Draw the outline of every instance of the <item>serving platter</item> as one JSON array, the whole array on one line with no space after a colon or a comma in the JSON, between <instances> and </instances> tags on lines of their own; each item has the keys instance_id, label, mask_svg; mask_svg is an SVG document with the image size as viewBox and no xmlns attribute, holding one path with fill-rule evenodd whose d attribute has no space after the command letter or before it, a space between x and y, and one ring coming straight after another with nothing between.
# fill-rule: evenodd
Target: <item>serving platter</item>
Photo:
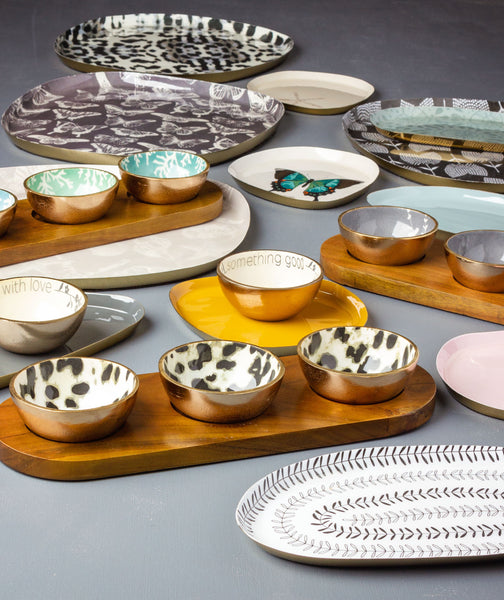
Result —
<instances>
[{"instance_id":1,"label":"serving platter","mask_svg":"<svg viewBox=\"0 0 504 600\"><path fill-rule=\"evenodd\" d=\"M343 119L343 127L351 142L358 151L374 160L381 166L398 175L417 182L432 185L445 185L459 187L469 187L489 191L504 192L504 153L480 150L449 148L443 146L423 144L396 139L380 133L372 122L373 115L378 111L399 106L450 106L499 113L504 111L503 103L486 100L451 98L428 98L400 99L368 102L355 107L346 113Z\"/></svg>"},{"instance_id":2,"label":"serving platter","mask_svg":"<svg viewBox=\"0 0 504 600\"><path fill-rule=\"evenodd\" d=\"M27 275L47 276L68 281L85 288L100 289L109 289L161 283L196 276L215 267L219 260L236 249L244 239L250 224L250 209L244 197L237 189L222 183L217 183L223 193L222 213L207 223L160 233L23 262L8 266L0 267L0 278ZM24 198L23 180L34 173L63 165L40 165L0 168L0 189L8 189L19 198ZM119 171L116 166L104 165L99 167L118 175Z\"/></svg>"},{"instance_id":3,"label":"serving platter","mask_svg":"<svg viewBox=\"0 0 504 600\"><path fill-rule=\"evenodd\" d=\"M106 72L102 71L57 78L37 86L16 99L2 115L2 125L14 143L24 150L52 158L75 162L117 164L121 157L136 152L172 148L194 152L203 156L212 164L226 160L250 150L273 133L284 113L283 105L271 97L229 85L174 77L127 72Z\"/></svg>"},{"instance_id":4,"label":"serving platter","mask_svg":"<svg viewBox=\"0 0 504 600\"><path fill-rule=\"evenodd\" d=\"M258 321L244 316L231 305L222 292L216 276L179 282L170 291L170 299L176 311L198 335L206 339L229 339L265 347L280 356L296 353L296 345L302 337L319 329L345 325L365 325L368 315L366 307L358 297L343 287L331 281L323 280L320 289L311 304L291 319L275 322Z\"/></svg>"},{"instance_id":5,"label":"serving platter","mask_svg":"<svg viewBox=\"0 0 504 600\"><path fill-rule=\"evenodd\" d=\"M132 298L124 295L87 292L88 304L82 323L74 335L62 346L48 353L31 355L27 354L16 354L0 348L0 387L7 386L12 376L20 370L31 364L49 357L64 356L88 356L113 345L131 335L144 316L145 312L143 306Z\"/></svg>"},{"instance_id":6,"label":"serving platter","mask_svg":"<svg viewBox=\"0 0 504 600\"><path fill-rule=\"evenodd\" d=\"M321 263L326 277L343 285L411 302L504 325L504 294L482 292L467 288L454 279L446 261L442 240L436 238L431 248L423 259L415 263L401 266L388 266L365 263L353 257L348 253L341 235L336 235L323 242L321 249Z\"/></svg>"},{"instance_id":7,"label":"serving platter","mask_svg":"<svg viewBox=\"0 0 504 600\"><path fill-rule=\"evenodd\" d=\"M247 83L247 88L273 97L283 103L286 109L309 114L336 114L345 112L357 104L369 98L374 92L374 87L366 81L353 77L338 74L309 71L277 71L254 78Z\"/></svg>"},{"instance_id":8,"label":"serving platter","mask_svg":"<svg viewBox=\"0 0 504 600\"><path fill-rule=\"evenodd\" d=\"M504 451L503 447L437 445L433 446L402 446L361 448L335 452L288 465L269 474L251 486L239 501L236 511L236 521L244 533L257 544L271 553L294 561L329 566L367 565L375 567L379 565L478 560L503 557L504 549L501 499L504 494Z\"/></svg>"},{"instance_id":9,"label":"serving platter","mask_svg":"<svg viewBox=\"0 0 504 600\"><path fill-rule=\"evenodd\" d=\"M166 205L148 204L138 201L127 193L121 181L115 199L107 213L99 220L88 223L67 225L48 222L34 213L28 200L18 200L16 214L6 234L0 238L0 266L8 265L53 255L123 240L204 223L218 217L222 210L222 189L215 183L206 180L198 195L193 200L177 204Z\"/></svg>"},{"instance_id":10,"label":"serving platter","mask_svg":"<svg viewBox=\"0 0 504 600\"><path fill-rule=\"evenodd\" d=\"M297 356L287 356L282 359L286 368L283 383L271 406L257 418L237 424L204 423L184 416L171 406L158 373L139 374L140 385L136 403L125 425L110 437L90 443L58 443L37 436L26 428L10 398L0 405L0 460L17 471L42 478L61 480L79 480L94 479L254 457L391 436L415 429L428 421L434 409L436 386L430 374L418 366L404 391L394 399L376 405L354 406L332 402L313 393L302 375Z\"/></svg>"},{"instance_id":11,"label":"serving platter","mask_svg":"<svg viewBox=\"0 0 504 600\"><path fill-rule=\"evenodd\" d=\"M459 402L477 412L500 419L504 419L504 392L502 384L502 367L504 359L504 330L465 334L448 340L441 348L437 354L436 365L438 372L452 394Z\"/></svg>"},{"instance_id":12,"label":"serving platter","mask_svg":"<svg viewBox=\"0 0 504 600\"><path fill-rule=\"evenodd\" d=\"M488 151L504 152L504 113L484 110L450 106L422 106L401 106L380 110L372 115L371 121L380 132L387 136L413 142L459 148L475 149Z\"/></svg>"},{"instance_id":13,"label":"serving platter","mask_svg":"<svg viewBox=\"0 0 504 600\"><path fill-rule=\"evenodd\" d=\"M249 154L233 161L228 168L229 173L243 189L257 196L273 202L293 207L307 209L324 209L346 204L360 195L373 184L379 174L379 168L372 160L355 154L328 148L305 146L295 146L265 150Z\"/></svg>"},{"instance_id":14,"label":"serving platter","mask_svg":"<svg viewBox=\"0 0 504 600\"><path fill-rule=\"evenodd\" d=\"M399 206L426 212L438 221L440 230L452 233L476 229L504 229L504 195L472 189L455 188L446 186L402 186L395 188L390 188L373 192L367 195L367 203L376 206L386 205L393 206Z\"/></svg>"},{"instance_id":15,"label":"serving platter","mask_svg":"<svg viewBox=\"0 0 504 600\"><path fill-rule=\"evenodd\" d=\"M211 81L223 82L246 77L273 67L283 60L293 48L294 42L289 36L267 28L246 23L211 17L180 14L148 13L107 16L86 21L68 29L55 39L54 50L66 65L81 71L111 70L143 72L185 77L199 78Z\"/></svg>"}]
</instances>

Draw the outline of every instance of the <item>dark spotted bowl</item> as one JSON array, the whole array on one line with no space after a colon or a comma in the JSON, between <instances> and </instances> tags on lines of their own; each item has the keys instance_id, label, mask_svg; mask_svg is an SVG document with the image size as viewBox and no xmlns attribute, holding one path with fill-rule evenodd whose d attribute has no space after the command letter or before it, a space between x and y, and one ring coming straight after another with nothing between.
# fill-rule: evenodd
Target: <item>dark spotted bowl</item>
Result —
<instances>
[{"instance_id":1,"label":"dark spotted bowl","mask_svg":"<svg viewBox=\"0 0 504 600\"><path fill-rule=\"evenodd\" d=\"M123 365L107 360L96 358L71 357L49 359L28 366L13 377L9 386L12 399L21 417L29 429L42 437L61 442L85 442L106 437L123 425L131 411L135 402L139 384L138 378L135 373Z\"/></svg>"},{"instance_id":2,"label":"dark spotted bowl","mask_svg":"<svg viewBox=\"0 0 504 600\"><path fill-rule=\"evenodd\" d=\"M218 340L200 341L179 346L168 351L159 359L159 371L165 388L172 404L177 410L189 417L204 421L219 423L239 422L253 418L265 411L272 402L281 384L285 370L283 363L273 354L263 348L240 342Z\"/></svg>"},{"instance_id":3,"label":"dark spotted bowl","mask_svg":"<svg viewBox=\"0 0 504 600\"><path fill-rule=\"evenodd\" d=\"M393 398L402 392L417 365L418 351L416 345L406 338L390 331L369 327L336 327L317 331L306 336L298 344L297 351L302 370L310 386L316 393L329 399L348 404L373 404Z\"/></svg>"}]
</instances>

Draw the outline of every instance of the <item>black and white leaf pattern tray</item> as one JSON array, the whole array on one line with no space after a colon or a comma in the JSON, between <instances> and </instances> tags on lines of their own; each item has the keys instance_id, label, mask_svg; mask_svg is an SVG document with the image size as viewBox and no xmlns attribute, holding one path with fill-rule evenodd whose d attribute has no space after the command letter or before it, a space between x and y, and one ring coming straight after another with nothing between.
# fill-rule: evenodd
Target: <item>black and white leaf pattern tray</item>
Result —
<instances>
[{"instance_id":1,"label":"black and white leaf pattern tray","mask_svg":"<svg viewBox=\"0 0 504 600\"><path fill-rule=\"evenodd\" d=\"M437 562L503 557L504 550L504 447L437 445L433 446L375 447L343 451L319 456L284 467L268 475L253 485L240 500L236 512L237 523L247 536L271 553L294 561L326 565L344 565Z\"/></svg>"},{"instance_id":2,"label":"black and white leaf pattern tray","mask_svg":"<svg viewBox=\"0 0 504 600\"><path fill-rule=\"evenodd\" d=\"M372 115L383 109L401 106L443 106L495 112L504 112L504 103L499 101L453 98L428 98L375 101L357 106L346 113L343 119L343 127L352 144L363 154L376 160L379 165L401 176L421 183L433 185L449 185L482 189L499 192L504 190L504 154L499 152L491 152L480 150L468 150L403 141L389 137L379 132L371 120Z\"/></svg>"}]
</instances>

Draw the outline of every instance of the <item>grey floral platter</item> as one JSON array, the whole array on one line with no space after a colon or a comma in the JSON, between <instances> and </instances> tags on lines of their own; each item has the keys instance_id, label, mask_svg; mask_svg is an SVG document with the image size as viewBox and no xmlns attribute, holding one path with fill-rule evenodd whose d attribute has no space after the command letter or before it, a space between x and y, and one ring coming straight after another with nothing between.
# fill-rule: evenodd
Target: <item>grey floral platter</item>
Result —
<instances>
[{"instance_id":1,"label":"grey floral platter","mask_svg":"<svg viewBox=\"0 0 504 600\"><path fill-rule=\"evenodd\" d=\"M289 36L267 28L246 23L210 17L180 14L141 13L109 16L89 20L68 29L55 39L54 50L66 65L81 71L109 70L130 71L188 77L223 82L246 77L273 67L285 58L293 48L294 42Z\"/></svg>"},{"instance_id":2,"label":"grey floral platter","mask_svg":"<svg viewBox=\"0 0 504 600\"><path fill-rule=\"evenodd\" d=\"M431 446L377 447L348 450L319 456L289 465L271 473L250 487L241 498L236 511L236 522L246 535L264 549L275 555L295 561L329 566L399 564L426 562L464 561L500 558L504 555L504 447L436 445Z\"/></svg>"},{"instance_id":3,"label":"grey floral platter","mask_svg":"<svg viewBox=\"0 0 504 600\"><path fill-rule=\"evenodd\" d=\"M230 85L159 75L151 75L128 72L95 72L58 78L37 86L16 99L5 111L1 121L5 130L15 144L23 149L36 154L73 162L109 164L117 164L121 157L136 152L163 149L187 150L202 155L212 164L223 161L248 151L271 135L285 112L283 105L271 97Z\"/></svg>"},{"instance_id":4,"label":"grey floral platter","mask_svg":"<svg viewBox=\"0 0 504 600\"><path fill-rule=\"evenodd\" d=\"M351 142L358 151L374 160L382 167L398 175L423 184L468 187L490 191L504 192L504 153L484 150L459 148L413 142L395 138L380 132L373 123L373 116L379 111L394 107L419 106L427 107L434 106L490 112L504 112L504 103L499 101L452 98L428 98L402 99L369 102L355 107L345 114L343 121L343 127Z\"/></svg>"}]
</instances>

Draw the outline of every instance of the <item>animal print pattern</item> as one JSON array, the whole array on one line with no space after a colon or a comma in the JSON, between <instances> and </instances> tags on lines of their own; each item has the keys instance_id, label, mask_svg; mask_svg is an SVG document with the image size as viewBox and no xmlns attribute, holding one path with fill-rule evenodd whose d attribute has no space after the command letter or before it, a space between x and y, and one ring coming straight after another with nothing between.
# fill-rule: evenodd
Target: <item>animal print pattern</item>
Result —
<instances>
[{"instance_id":1,"label":"animal print pattern","mask_svg":"<svg viewBox=\"0 0 504 600\"><path fill-rule=\"evenodd\" d=\"M55 51L60 57L81 64L84 71L88 65L106 70L120 70L188 77L198 74L209 74L227 72L236 74L233 79L239 78L242 70L260 65L267 69L268 63L280 60L293 49L293 41L288 36L259 26L215 18L175 14L129 14L103 17L85 22L66 31L55 40Z\"/></svg>"},{"instance_id":2,"label":"animal print pattern","mask_svg":"<svg viewBox=\"0 0 504 600\"><path fill-rule=\"evenodd\" d=\"M175 348L164 357L162 368L169 377L185 386L203 390L208 390L225 392L242 391L261 387L275 380L280 372L278 359L271 353L261 348L238 342L216 340L185 345Z\"/></svg>"},{"instance_id":3,"label":"animal print pattern","mask_svg":"<svg viewBox=\"0 0 504 600\"><path fill-rule=\"evenodd\" d=\"M30 366L15 378L16 391L25 400L39 406L60 410L87 409L95 408L115 403L128 396L134 391L137 384L137 379L131 370L119 364L99 359L71 357L47 360Z\"/></svg>"},{"instance_id":4,"label":"animal print pattern","mask_svg":"<svg viewBox=\"0 0 504 600\"><path fill-rule=\"evenodd\" d=\"M380 329L364 327L338 327L318 331L308 336L301 342L300 351L310 361L328 369L354 373L386 373L406 366L417 358L417 349L410 341L395 333Z\"/></svg>"}]
</instances>

